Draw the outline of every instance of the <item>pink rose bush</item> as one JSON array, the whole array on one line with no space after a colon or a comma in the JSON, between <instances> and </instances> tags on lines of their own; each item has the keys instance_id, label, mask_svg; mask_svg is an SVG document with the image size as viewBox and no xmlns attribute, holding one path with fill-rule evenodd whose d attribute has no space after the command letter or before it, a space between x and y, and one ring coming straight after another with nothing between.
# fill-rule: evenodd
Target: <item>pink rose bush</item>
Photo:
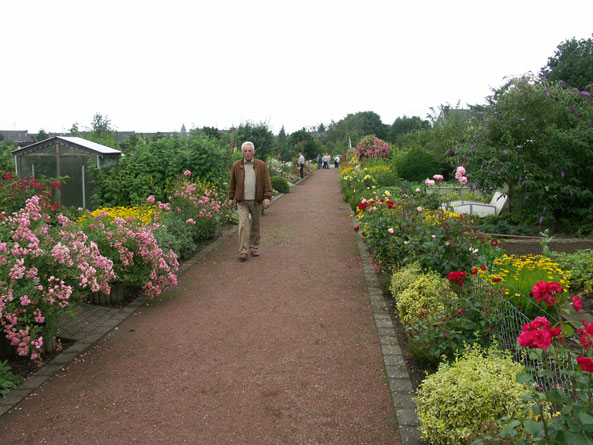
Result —
<instances>
[{"instance_id":1,"label":"pink rose bush","mask_svg":"<svg viewBox=\"0 0 593 445\"><path fill-rule=\"evenodd\" d=\"M354 154L362 165L366 160L374 158L387 158L390 154L390 148L388 143L378 138L374 135L363 138L354 149Z\"/></svg>"},{"instance_id":2,"label":"pink rose bush","mask_svg":"<svg viewBox=\"0 0 593 445\"><path fill-rule=\"evenodd\" d=\"M103 254L112 259L115 275L114 280L123 284L140 288L146 297L153 298L161 294L168 286L176 286L177 282L176 272L179 266L176 254L172 250L160 248L155 238L154 232L160 227L155 223L144 224L138 219L126 219L118 217L112 218L109 213L101 212L94 215L89 215L82 221L83 229Z\"/></svg>"},{"instance_id":3,"label":"pink rose bush","mask_svg":"<svg viewBox=\"0 0 593 445\"><path fill-rule=\"evenodd\" d=\"M51 325L60 314L66 311L73 297L79 298L86 290L109 292L109 282L114 276L112 262L100 253L96 244L90 242L83 232L67 232L62 225L58 228L50 226L50 215L43 210L40 198L35 195L27 200L24 207L10 215L0 212L0 301L0 327L12 346L16 347L19 355L39 359L45 336L55 336L55 328ZM68 225L70 220L59 214L59 224Z\"/></svg>"}]
</instances>

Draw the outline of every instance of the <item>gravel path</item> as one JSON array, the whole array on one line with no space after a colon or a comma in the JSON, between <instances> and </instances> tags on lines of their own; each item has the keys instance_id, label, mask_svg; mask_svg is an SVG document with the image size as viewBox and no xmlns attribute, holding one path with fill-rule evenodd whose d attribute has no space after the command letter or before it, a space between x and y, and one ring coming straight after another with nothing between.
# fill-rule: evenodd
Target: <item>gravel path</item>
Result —
<instances>
[{"instance_id":1,"label":"gravel path","mask_svg":"<svg viewBox=\"0 0 593 445\"><path fill-rule=\"evenodd\" d=\"M185 273L179 280L179 287L139 310L89 352L76 360L13 410L0 418L0 440L3 444L60 443L85 444L171 443L214 444L398 444L395 414L386 378L381 351L347 206L341 199L336 169L318 171L272 205L262 220L261 257L239 263L236 233Z\"/></svg>"}]
</instances>

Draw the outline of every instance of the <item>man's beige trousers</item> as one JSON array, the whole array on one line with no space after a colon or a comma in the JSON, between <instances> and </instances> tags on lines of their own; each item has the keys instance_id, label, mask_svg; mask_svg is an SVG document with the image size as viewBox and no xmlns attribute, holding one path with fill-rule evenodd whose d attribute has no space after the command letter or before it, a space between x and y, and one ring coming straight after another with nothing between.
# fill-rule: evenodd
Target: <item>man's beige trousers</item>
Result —
<instances>
[{"instance_id":1,"label":"man's beige trousers","mask_svg":"<svg viewBox=\"0 0 593 445\"><path fill-rule=\"evenodd\" d=\"M240 254L247 253L251 250L259 250L260 236L260 227L261 209L262 203L258 204L253 200L247 200L241 203L237 203L239 215L239 224L238 228L240 244ZM251 213L251 222L249 216Z\"/></svg>"}]
</instances>

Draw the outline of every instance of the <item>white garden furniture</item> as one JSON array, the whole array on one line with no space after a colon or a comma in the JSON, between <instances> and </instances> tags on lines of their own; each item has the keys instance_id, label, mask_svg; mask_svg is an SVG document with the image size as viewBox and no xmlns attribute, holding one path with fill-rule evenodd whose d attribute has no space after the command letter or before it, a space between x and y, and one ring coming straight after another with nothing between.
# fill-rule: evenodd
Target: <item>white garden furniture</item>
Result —
<instances>
[{"instance_id":1,"label":"white garden furniture","mask_svg":"<svg viewBox=\"0 0 593 445\"><path fill-rule=\"evenodd\" d=\"M446 203L446 207L452 210L456 213L475 215L479 217L483 217L493 215L499 215L503 209L508 200L508 195L499 191L494 193L493 197L489 203L484 203L476 201L460 200L451 201Z\"/></svg>"}]
</instances>

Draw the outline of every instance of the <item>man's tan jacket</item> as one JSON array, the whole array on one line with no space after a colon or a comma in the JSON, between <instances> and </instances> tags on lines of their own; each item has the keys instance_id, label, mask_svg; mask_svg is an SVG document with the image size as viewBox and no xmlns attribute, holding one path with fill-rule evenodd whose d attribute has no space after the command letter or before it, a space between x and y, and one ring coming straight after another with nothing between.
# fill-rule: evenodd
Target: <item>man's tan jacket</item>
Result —
<instances>
[{"instance_id":1,"label":"man's tan jacket","mask_svg":"<svg viewBox=\"0 0 593 445\"><path fill-rule=\"evenodd\" d=\"M253 158L256 179L255 190L255 201L259 204L265 199L271 199L273 196L273 191L267 166L263 161ZM229 186L229 199L239 202L244 201L244 183L245 177L244 164L244 160L240 159L233 164L231 172L231 176Z\"/></svg>"}]
</instances>

